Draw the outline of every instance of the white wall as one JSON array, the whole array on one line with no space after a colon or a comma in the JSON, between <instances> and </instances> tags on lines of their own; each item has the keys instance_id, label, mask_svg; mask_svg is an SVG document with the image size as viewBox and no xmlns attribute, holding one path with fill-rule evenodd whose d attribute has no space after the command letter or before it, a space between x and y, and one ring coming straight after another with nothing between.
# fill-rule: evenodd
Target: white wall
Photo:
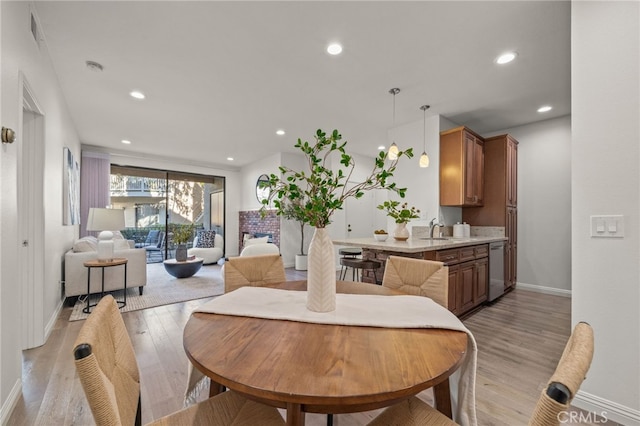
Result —
<instances>
[{"instance_id":1,"label":"white wall","mask_svg":"<svg viewBox=\"0 0 640 426\"><path fill-rule=\"evenodd\" d=\"M17 133L17 141L10 145L2 144L0 155L1 172L0 193L1 200L0 221L1 242L0 275L0 310L1 314L0 347L0 399L2 403L2 421L6 418L21 389L21 328L14 325L23 319L21 299L23 287L19 274L20 248L18 231L19 217L30 212L18 212L17 196L18 174L20 170L22 91L18 78L22 72L45 114L44 179L43 186L45 212L44 261L43 306L35 307L41 315L47 328L44 333L48 333L61 306L62 254L72 243L78 232L78 226L62 226L62 156L64 146L70 148L76 158L80 159L80 143L69 114L46 50L40 51L30 33L30 5L26 2L0 2L2 39L1 60L1 80L2 126L13 128Z\"/></svg>"},{"instance_id":2,"label":"white wall","mask_svg":"<svg viewBox=\"0 0 640 426\"><path fill-rule=\"evenodd\" d=\"M532 124L503 130L483 135L487 137L500 134L509 133L518 140L518 285L555 294L569 295L571 287L571 123L570 116L548 120Z\"/></svg>"},{"instance_id":3,"label":"white wall","mask_svg":"<svg viewBox=\"0 0 640 426\"><path fill-rule=\"evenodd\" d=\"M395 178L399 187L406 187L407 191L404 201L421 210L421 218L412 220L409 224L409 229L413 226L426 226L434 218L445 221L451 220L439 207L439 151L440 115L433 115L426 118L426 151L430 159L430 165L426 168L419 168L419 159L423 149L423 132L424 124L422 119L389 130L389 140L394 140L401 150L413 148L414 157L410 159L404 157L400 159L395 174ZM390 217L386 223L391 232L395 227L395 222ZM396 195L390 194L389 199L401 200Z\"/></svg>"},{"instance_id":4,"label":"white wall","mask_svg":"<svg viewBox=\"0 0 640 426\"><path fill-rule=\"evenodd\" d=\"M255 210L259 210L262 206L258 201L256 195L256 183L259 176L263 174L274 174L279 175L278 167L282 164L282 154L278 153L267 157L263 158L248 165L243 167L241 170L242 188L247 190L242 190L242 201L240 207L240 211Z\"/></svg>"},{"instance_id":5,"label":"white wall","mask_svg":"<svg viewBox=\"0 0 640 426\"><path fill-rule=\"evenodd\" d=\"M10 399L4 395L9 395L9 388L5 389L3 377L4 363L3 351L12 341L7 341L5 346L5 340L0 335L0 424L5 424L9 411L9 404L4 404ZM4 204L2 195L4 188L0 182L0 241L3 241ZM0 333L3 329L3 310L1 300L5 281L0 272ZM2 8L0 4L0 54L3 40L2 33ZM0 160L0 176L4 182L3 165L3 161ZM0 123L3 123L2 106L2 100L0 97ZM4 258L2 244L0 244L0 259ZM6 148L2 147L0 151L0 155L4 156ZM0 95L3 89L2 78L0 78ZM0 59L0 68L3 62ZM0 260L0 267L2 267L2 263ZM5 145L1 143L0 145ZM1 69L0 76L1 77Z\"/></svg>"},{"instance_id":6,"label":"white wall","mask_svg":"<svg viewBox=\"0 0 640 426\"><path fill-rule=\"evenodd\" d=\"M609 418L627 425L640 425L640 177L639 173L640 145L639 27L640 7L639 2L589 2L573 1L572 7L572 321L589 321L595 332L595 355L588 375L574 403L584 408L606 409ZM625 221L625 237L621 239L594 239L589 236L590 214L623 214Z\"/></svg>"}]
</instances>

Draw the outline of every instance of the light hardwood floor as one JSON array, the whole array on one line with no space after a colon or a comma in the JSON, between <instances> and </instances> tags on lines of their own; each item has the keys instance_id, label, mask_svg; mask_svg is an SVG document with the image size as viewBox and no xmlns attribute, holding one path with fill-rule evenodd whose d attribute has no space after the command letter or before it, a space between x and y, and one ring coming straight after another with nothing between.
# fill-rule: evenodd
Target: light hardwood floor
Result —
<instances>
[{"instance_id":1,"label":"light hardwood floor","mask_svg":"<svg viewBox=\"0 0 640 426\"><path fill-rule=\"evenodd\" d=\"M570 332L570 299L520 290L515 290L463 321L475 336L478 346L478 361L476 389L478 424L482 426L499 425L526 425L540 392L555 368ZM75 372L71 347L84 321L69 322L70 307L63 310L47 343L41 347L25 351L23 359L23 394L9 420L9 425L86 425L94 423ZM188 362L182 347L182 330L193 309L210 299L192 301L127 313L123 316L133 343L141 373L143 417L145 423L182 408ZM361 425L376 416L376 412L336 415L333 422L338 426ZM326 424L326 415L308 414L306 424L313 426ZM293 280L306 278L305 274L287 269L287 278ZM431 391L425 391L419 395L429 403L432 399Z\"/></svg>"}]
</instances>

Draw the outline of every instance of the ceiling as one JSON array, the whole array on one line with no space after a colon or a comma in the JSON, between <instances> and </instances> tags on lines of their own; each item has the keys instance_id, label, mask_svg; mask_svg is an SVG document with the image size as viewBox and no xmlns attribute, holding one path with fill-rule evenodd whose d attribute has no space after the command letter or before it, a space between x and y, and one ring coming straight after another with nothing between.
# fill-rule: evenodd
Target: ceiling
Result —
<instances>
[{"instance_id":1,"label":"ceiling","mask_svg":"<svg viewBox=\"0 0 640 426\"><path fill-rule=\"evenodd\" d=\"M421 104L430 104L428 115L439 114L482 134L570 113L570 2L549 1L445 2L420 1L406 2L242 2L199 1L193 2L144 1L140 2L48 1L35 3L40 26L69 109L82 143L114 150L165 157L232 170L277 152L293 152L296 138L311 139L317 129L338 129L349 143L349 152L375 156L378 146L388 144L387 133L393 125L393 86L402 90L395 98L395 125L422 120ZM493 60L508 49L518 51L518 57L510 64L499 66ZM326 54L326 47L332 40L341 42L345 49L339 57ZM91 71L85 64L87 60L99 62L104 68L102 72ZM137 101L128 95L133 89L142 91L147 99ZM536 109L546 103L554 108L542 115ZM275 134L277 128L286 130L284 137ZM121 144L122 139L131 140L131 145ZM413 150L422 148L420 139Z\"/></svg>"}]
</instances>

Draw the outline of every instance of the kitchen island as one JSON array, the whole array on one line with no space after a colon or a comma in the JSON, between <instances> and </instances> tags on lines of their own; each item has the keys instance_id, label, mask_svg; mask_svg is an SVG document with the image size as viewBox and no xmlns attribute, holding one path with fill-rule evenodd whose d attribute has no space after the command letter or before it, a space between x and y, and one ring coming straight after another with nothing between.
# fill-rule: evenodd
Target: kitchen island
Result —
<instances>
[{"instance_id":1,"label":"kitchen island","mask_svg":"<svg viewBox=\"0 0 640 426\"><path fill-rule=\"evenodd\" d=\"M372 283L380 283L375 277L383 277L386 260L389 256L399 256L443 262L448 268L449 285L448 304L448 309L458 316L466 314L483 304L487 300L488 286L488 267L489 243L499 241L506 241L505 237L475 237L457 238L449 237L434 239L413 237L405 241L397 241L390 236L385 242L377 241L373 238L361 238L339 239L333 240L334 245L338 246L361 247L363 259L378 260L382 266L374 271L363 271L362 281Z\"/></svg>"}]
</instances>

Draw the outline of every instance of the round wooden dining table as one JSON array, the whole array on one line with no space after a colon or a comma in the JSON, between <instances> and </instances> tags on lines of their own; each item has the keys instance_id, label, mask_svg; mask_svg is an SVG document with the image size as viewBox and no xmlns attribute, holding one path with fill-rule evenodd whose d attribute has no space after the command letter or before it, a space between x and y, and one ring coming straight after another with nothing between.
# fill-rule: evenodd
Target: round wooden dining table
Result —
<instances>
[{"instance_id":1,"label":"round wooden dining table","mask_svg":"<svg viewBox=\"0 0 640 426\"><path fill-rule=\"evenodd\" d=\"M388 328L321 324L194 312L184 328L184 348L188 357L197 369L212 379L212 395L224 386L257 401L287 410L287 425L304 425L304 412L323 413L344 413L365 411L390 406L433 386L437 409L451 417L449 377L461 364L467 350L467 336L465 332L442 329L414 328ZM396 295L403 293L374 284L337 281L338 293ZM306 290L306 281L289 281L268 287L292 290Z\"/></svg>"}]
</instances>

